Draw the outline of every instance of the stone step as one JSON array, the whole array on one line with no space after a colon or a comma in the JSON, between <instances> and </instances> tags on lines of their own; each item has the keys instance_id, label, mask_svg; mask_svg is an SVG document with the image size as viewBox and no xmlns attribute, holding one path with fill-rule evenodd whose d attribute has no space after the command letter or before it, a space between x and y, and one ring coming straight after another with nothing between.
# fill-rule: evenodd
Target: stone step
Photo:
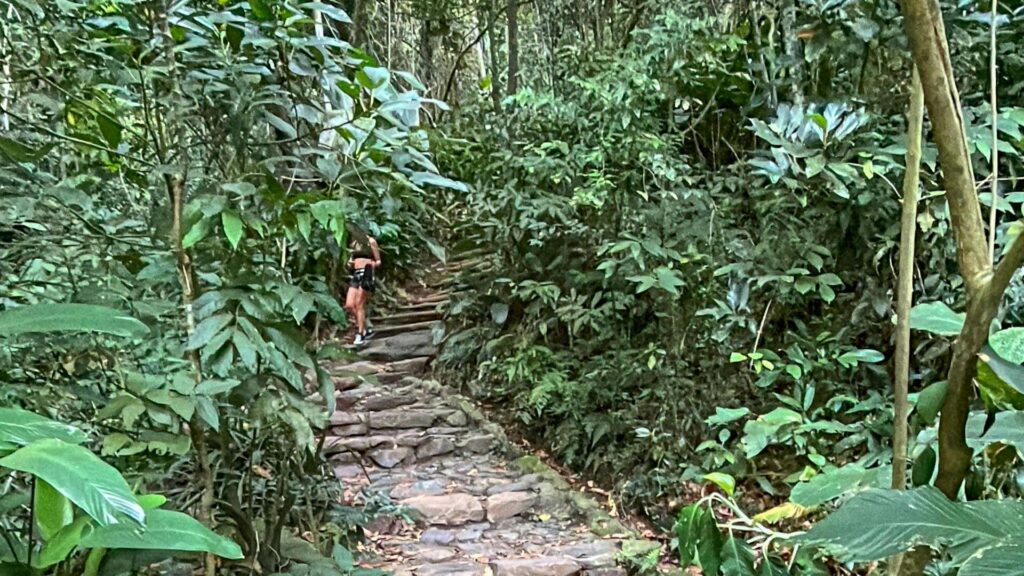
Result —
<instances>
[{"instance_id":1,"label":"stone step","mask_svg":"<svg viewBox=\"0 0 1024 576\"><path fill-rule=\"evenodd\" d=\"M376 333L375 338L386 337L403 333L418 331L426 329L432 330L437 326L443 326L442 322L436 318L427 320L394 325L385 324L374 328Z\"/></svg>"},{"instance_id":2,"label":"stone step","mask_svg":"<svg viewBox=\"0 0 1024 576\"><path fill-rule=\"evenodd\" d=\"M434 304L448 300L454 292L450 289L444 289L431 292L429 295L411 298L407 303L411 305Z\"/></svg>"},{"instance_id":3,"label":"stone step","mask_svg":"<svg viewBox=\"0 0 1024 576\"><path fill-rule=\"evenodd\" d=\"M379 331L378 326L387 326L408 324L419 322L439 320L442 315L435 307L422 310L407 311L403 311L379 317L372 320L375 326L375 330Z\"/></svg>"},{"instance_id":4,"label":"stone step","mask_svg":"<svg viewBox=\"0 0 1024 576\"><path fill-rule=\"evenodd\" d=\"M462 259L455 261L450 261L444 266L443 271L449 274L456 273L465 269L475 267L480 265L485 261L481 258L477 257L475 258Z\"/></svg>"},{"instance_id":5,"label":"stone step","mask_svg":"<svg viewBox=\"0 0 1024 576\"><path fill-rule=\"evenodd\" d=\"M575 560L567 557L546 556L532 558L492 560L489 565L494 576L574 576L583 574L583 566Z\"/></svg>"},{"instance_id":6,"label":"stone step","mask_svg":"<svg viewBox=\"0 0 1024 576\"><path fill-rule=\"evenodd\" d=\"M434 357L439 349L433 341L433 331L428 329L414 332L405 332L392 336L372 338L359 352L361 357L373 360L392 362L422 357Z\"/></svg>"},{"instance_id":7,"label":"stone step","mask_svg":"<svg viewBox=\"0 0 1024 576\"><path fill-rule=\"evenodd\" d=\"M434 311L450 302L450 297L444 297L440 299L417 302L408 301L398 305L393 309L397 312L407 312L430 311Z\"/></svg>"}]
</instances>

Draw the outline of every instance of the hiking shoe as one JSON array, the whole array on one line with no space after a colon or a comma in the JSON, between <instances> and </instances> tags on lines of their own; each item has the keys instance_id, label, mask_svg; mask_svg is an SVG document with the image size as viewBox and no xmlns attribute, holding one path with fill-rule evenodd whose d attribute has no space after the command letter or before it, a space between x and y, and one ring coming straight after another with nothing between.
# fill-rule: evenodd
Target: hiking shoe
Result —
<instances>
[{"instance_id":1,"label":"hiking shoe","mask_svg":"<svg viewBox=\"0 0 1024 576\"><path fill-rule=\"evenodd\" d=\"M354 345L358 346L363 344L365 341L363 334L357 333L355 336L354 341Z\"/></svg>"}]
</instances>

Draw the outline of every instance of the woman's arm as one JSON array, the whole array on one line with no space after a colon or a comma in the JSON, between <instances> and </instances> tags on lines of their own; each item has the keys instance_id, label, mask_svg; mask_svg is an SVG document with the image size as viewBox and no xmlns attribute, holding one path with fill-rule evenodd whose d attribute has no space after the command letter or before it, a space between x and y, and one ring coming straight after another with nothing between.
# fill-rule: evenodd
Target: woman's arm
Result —
<instances>
[{"instance_id":1,"label":"woman's arm","mask_svg":"<svg viewBox=\"0 0 1024 576\"><path fill-rule=\"evenodd\" d=\"M370 236L369 240L369 244L373 257L373 267L376 268L381 265L381 257L378 244L374 238Z\"/></svg>"}]
</instances>

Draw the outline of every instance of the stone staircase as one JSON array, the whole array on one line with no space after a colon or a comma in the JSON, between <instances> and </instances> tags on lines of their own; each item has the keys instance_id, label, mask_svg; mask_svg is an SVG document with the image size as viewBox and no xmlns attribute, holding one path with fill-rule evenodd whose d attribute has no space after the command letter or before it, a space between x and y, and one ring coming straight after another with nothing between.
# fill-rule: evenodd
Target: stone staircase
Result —
<instances>
[{"instance_id":1,"label":"stone staircase","mask_svg":"<svg viewBox=\"0 0 1024 576\"><path fill-rule=\"evenodd\" d=\"M627 573L615 562L628 531L589 497L571 488L566 480L532 456L517 455L499 427L487 421L474 405L428 377L428 366L437 349L435 331L450 292L444 289L410 298L392 314L376 320L376 337L360 350L360 360L334 366L338 410L330 421L324 448L354 504L383 493L409 513L415 522L379 522L367 529L373 546L364 564L402 576L623 576Z\"/></svg>"}]
</instances>

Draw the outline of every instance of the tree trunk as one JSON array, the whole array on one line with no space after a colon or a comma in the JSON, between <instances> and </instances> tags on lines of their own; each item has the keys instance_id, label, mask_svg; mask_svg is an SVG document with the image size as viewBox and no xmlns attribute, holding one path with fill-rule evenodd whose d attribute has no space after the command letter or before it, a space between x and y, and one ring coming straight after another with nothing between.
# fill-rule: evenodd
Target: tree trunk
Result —
<instances>
[{"instance_id":1,"label":"tree trunk","mask_svg":"<svg viewBox=\"0 0 1024 576\"><path fill-rule=\"evenodd\" d=\"M389 68L394 69L393 52L394 33L393 33L395 9L395 0L387 0L388 4L386 34L386 43L387 65Z\"/></svg>"},{"instance_id":2,"label":"tree trunk","mask_svg":"<svg viewBox=\"0 0 1024 576\"><path fill-rule=\"evenodd\" d=\"M912 77L911 95L908 117L906 165L903 187L899 264L896 311L897 315L895 368L894 373L894 409L893 458L892 489L903 490L906 486L909 402L908 398L910 343L910 330L909 317L913 299L914 256L924 102L920 81L915 68ZM899 575L904 556L900 553L891 560L888 573L893 576Z\"/></svg>"},{"instance_id":3,"label":"tree trunk","mask_svg":"<svg viewBox=\"0 0 1024 576\"><path fill-rule=\"evenodd\" d=\"M433 20L426 19L420 23L420 29L419 50L417 68L417 75L419 79L426 87L429 94L433 83L433 65L434 59L433 40L432 36L433 32Z\"/></svg>"},{"instance_id":4,"label":"tree trunk","mask_svg":"<svg viewBox=\"0 0 1024 576\"><path fill-rule=\"evenodd\" d=\"M498 27L495 24L487 29L486 41L490 66L491 89L490 92L495 111L500 110L503 92L501 78L499 70L499 61L498 46L495 31ZM492 0L490 8L490 13L496 18L498 9L496 1Z\"/></svg>"},{"instance_id":5,"label":"tree trunk","mask_svg":"<svg viewBox=\"0 0 1024 576\"><path fill-rule=\"evenodd\" d=\"M196 280L190 256L183 244L183 213L186 200L186 181L189 164L189 156L185 141L178 132L176 123L168 123L170 133L167 141L176 146L176 160L180 164L175 174L165 174L164 180L172 210L172 220L169 243L176 259L182 293L181 297L187 335L191 336L195 328L193 303L197 295ZM213 508L215 501L214 477L206 444L205 427L197 413L188 424L196 466L195 474L197 483L202 489L196 517L204 524L213 529ZM171 72L169 76L171 93L179 90L176 60L169 22L169 3L165 6L159 22L165 57ZM198 351L192 350L185 354L192 367L193 375L197 383L202 381L202 368ZM216 576L216 555L207 552L204 556L204 576Z\"/></svg>"},{"instance_id":6,"label":"tree trunk","mask_svg":"<svg viewBox=\"0 0 1024 576\"><path fill-rule=\"evenodd\" d=\"M951 67L942 18L937 0L906 0L903 5L908 36L921 81L926 105L932 122L934 138L937 145L956 242L959 267L965 283L968 301L968 318L955 344L948 380L948 389L942 412L939 436L939 475L936 484L949 498L955 498L970 463L971 451L966 445L965 429L976 355L985 341L988 325L999 302L985 302L991 298L983 297L991 270L988 263L980 207L977 200L970 157L967 147L959 99Z\"/></svg>"},{"instance_id":7,"label":"tree trunk","mask_svg":"<svg viewBox=\"0 0 1024 576\"><path fill-rule=\"evenodd\" d=\"M795 0L788 0L782 9L781 25L786 55L789 62L790 99L797 106L802 106L805 101L803 89L804 85L804 70L803 51L797 34L796 23L796 14L798 9Z\"/></svg>"},{"instance_id":8,"label":"tree trunk","mask_svg":"<svg viewBox=\"0 0 1024 576\"><path fill-rule=\"evenodd\" d=\"M9 117L7 111L10 107L11 95L13 82L12 72L9 58L4 58L0 66L0 107L3 111L0 115L0 130L6 132L10 130L10 126ZM7 9L6 14L6 21L11 22L14 16L14 5L10 4ZM1 44L0 48L4 48Z\"/></svg>"},{"instance_id":9,"label":"tree trunk","mask_svg":"<svg viewBox=\"0 0 1024 576\"><path fill-rule=\"evenodd\" d=\"M519 61L518 22L518 5L517 0L508 0L507 9L507 31L508 53L508 68L507 95L514 95L518 90Z\"/></svg>"},{"instance_id":10,"label":"tree trunk","mask_svg":"<svg viewBox=\"0 0 1024 576\"><path fill-rule=\"evenodd\" d=\"M998 0L991 0L990 45L990 97L991 119L991 172L990 176L991 186L991 201L989 217L989 263L995 263L995 248L999 193L999 175L998 122L998 97L997 93L998 83L997 39L998 19Z\"/></svg>"},{"instance_id":11,"label":"tree trunk","mask_svg":"<svg viewBox=\"0 0 1024 576\"><path fill-rule=\"evenodd\" d=\"M913 298L914 257L923 117L923 97L919 78L916 69L913 74L907 133L906 169L903 184L899 266L896 309L897 313L896 349L894 381L895 418L894 422L892 487L901 490L906 487L906 465L908 434L908 396L910 340L909 316Z\"/></svg>"},{"instance_id":12,"label":"tree trunk","mask_svg":"<svg viewBox=\"0 0 1024 576\"><path fill-rule=\"evenodd\" d=\"M953 75L946 34L938 0L905 0L902 4L907 34L921 81L926 106L931 120L956 241L958 262L967 293L967 312L964 326L955 343L947 380L948 387L939 425L939 469L936 485L948 498L955 499L971 464L972 452L966 442L966 427L978 352L986 341L990 324L996 314L1006 287L1024 260L1024 241L1014 242L996 267L989 262L980 205L977 198L971 161L967 146L958 92ZM915 550L915 556L928 554Z\"/></svg>"}]
</instances>

